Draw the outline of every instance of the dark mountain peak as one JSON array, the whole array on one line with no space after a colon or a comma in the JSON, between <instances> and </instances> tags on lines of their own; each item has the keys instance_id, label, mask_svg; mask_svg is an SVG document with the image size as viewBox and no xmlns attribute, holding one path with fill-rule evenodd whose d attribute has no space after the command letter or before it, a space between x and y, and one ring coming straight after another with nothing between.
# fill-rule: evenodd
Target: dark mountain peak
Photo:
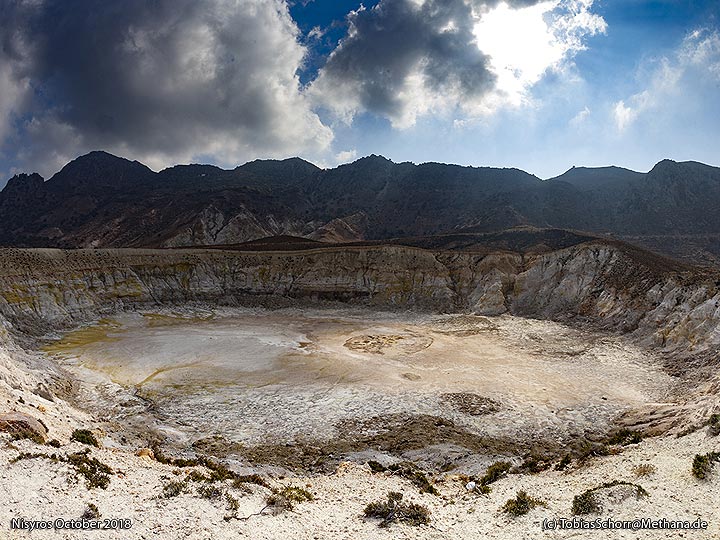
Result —
<instances>
[{"instance_id":1,"label":"dark mountain peak","mask_svg":"<svg viewBox=\"0 0 720 540\"><path fill-rule=\"evenodd\" d=\"M2 191L3 194L18 193L30 193L42 188L44 181L43 177L37 173L28 174L26 173L20 173L10 178Z\"/></svg>"},{"instance_id":2,"label":"dark mountain peak","mask_svg":"<svg viewBox=\"0 0 720 540\"><path fill-rule=\"evenodd\" d=\"M137 161L131 161L111 154L104 151L94 151L77 158L66 165L48 181L49 187L56 189L68 189L75 190L82 189L92 191L98 188L118 190L125 186L142 182L152 177L155 173L143 164Z\"/></svg>"},{"instance_id":3,"label":"dark mountain peak","mask_svg":"<svg viewBox=\"0 0 720 540\"><path fill-rule=\"evenodd\" d=\"M296 168L316 171L320 170L316 165L298 157L292 157L280 160L276 159L257 159L240 166L236 167L236 169L252 169L256 170L269 169L276 169L281 167L290 168Z\"/></svg>"},{"instance_id":4,"label":"dark mountain peak","mask_svg":"<svg viewBox=\"0 0 720 540\"><path fill-rule=\"evenodd\" d=\"M675 171L680 168L681 164L673 160L668 159L664 159L659 162L650 170L648 174L659 174L671 171Z\"/></svg>"},{"instance_id":5,"label":"dark mountain peak","mask_svg":"<svg viewBox=\"0 0 720 540\"><path fill-rule=\"evenodd\" d=\"M693 190L699 189L703 190L707 188L716 189L720 183L720 168L714 167L697 162L692 161L678 162L670 160L662 160L654 166L652 170L646 175L648 185L653 186L677 186L681 185L693 186ZM699 187L702 185L706 187Z\"/></svg>"},{"instance_id":6,"label":"dark mountain peak","mask_svg":"<svg viewBox=\"0 0 720 540\"><path fill-rule=\"evenodd\" d=\"M96 150L80 156L68 163L63 169L70 167L78 168L89 167L103 168L118 167L132 167L139 170L139 169L150 171L148 167L136 160L130 160L123 158L102 150Z\"/></svg>"},{"instance_id":7,"label":"dark mountain peak","mask_svg":"<svg viewBox=\"0 0 720 540\"><path fill-rule=\"evenodd\" d=\"M354 164L358 163L362 163L367 164L367 163L388 164L395 164L391 160L381 155L373 154L368 155L370 156L363 157L353 162Z\"/></svg>"},{"instance_id":8,"label":"dark mountain peak","mask_svg":"<svg viewBox=\"0 0 720 540\"><path fill-rule=\"evenodd\" d=\"M356 160L356 161L340 165L331 171L353 171L365 173L375 171L389 171L398 167L397 164L381 155L372 154ZM416 167L412 164L409 163L401 165L408 167Z\"/></svg>"},{"instance_id":9,"label":"dark mountain peak","mask_svg":"<svg viewBox=\"0 0 720 540\"><path fill-rule=\"evenodd\" d=\"M233 170L257 175L267 175L271 177L276 177L279 175L288 175L291 177L313 174L322 170L315 165L298 157L281 160L272 160L274 159L262 160L258 159L237 167Z\"/></svg>"},{"instance_id":10,"label":"dark mountain peak","mask_svg":"<svg viewBox=\"0 0 720 540\"><path fill-rule=\"evenodd\" d=\"M547 180L545 182L565 182L583 190L589 190L602 188L612 184L623 185L631 184L631 182L640 180L644 175L641 173L624 168L615 166L597 167L581 167L574 166L561 175Z\"/></svg>"},{"instance_id":11,"label":"dark mountain peak","mask_svg":"<svg viewBox=\"0 0 720 540\"><path fill-rule=\"evenodd\" d=\"M372 154L351 162L342 164L330 170L337 170L351 168L386 167L396 165L393 161L380 155Z\"/></svg>"},{"instance_id":12,"label":"dark mountain peak","mask_svg":"<svg viewBox=\"0 0 720 540\"><path fill-rule=\"evenodd\" d=\"M670 172L697 172L702 171L706 173L720 173L720 168L715 167L694 161L685 161L679 162L668 159L664 159L657 163L648 174L660 174Z\"/></svg>"}]
</instances>

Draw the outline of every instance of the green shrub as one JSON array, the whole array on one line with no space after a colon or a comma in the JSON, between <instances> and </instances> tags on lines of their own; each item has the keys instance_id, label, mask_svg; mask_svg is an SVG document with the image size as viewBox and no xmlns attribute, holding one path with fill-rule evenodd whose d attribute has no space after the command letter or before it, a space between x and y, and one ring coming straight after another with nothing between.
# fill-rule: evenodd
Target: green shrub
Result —
<instances>
[{"instance_id":1,"label":"green shrub","mask_svg":"<svg viewBox=\"0 0 720 540\"><path fill-rule=\"evenodd\" d=\"M68 463L72 465L78 473L85 477L88 489L99 487L105 490L111 481L109 475L113 473L111 468L97 459L89 456L89 450L72 454L66 457Z\"/></svg>"},{"instance_id":2,"label":"green shrub","mask_svg":"<svg viewBox=\"0 0 720 540\"><path fill-rule=\"evenodd\" d=\"M367 463L373 473L380 473L390 471L395 474L409 480L420 489L420 493L427 493L435 495L439 495L439 493L425 473L421 469L411 462L405 462L393 464L387 467L374 460L367 461Z\"/></svg>"},{"instance_id":3,"label":"green shrub","mask_svg":"<svg viewBox=\"0 0 720 540\"><path fill-rule=\"evenodd\" d=\"M480 480L480 485L487 486L493 483L507 475L512 466L511 463L504 461L498 461L489 466L484 475Z\"/></svg>"},{"instance_id":4,"label":"green shrub","mask_svg":"<svg viewBox=\"0 0 720 540\"><path fill-rule=\"evenodd\" d=\"M608 438L606 442L611 445L616 445L625 446L631 444L636 444L641 442L643 438L641 434L637 432L626 429L621 429L611 434Z\"/></svg>"},{"instance_id":5,"label":"green shrub","mask_svg":"<svg viewBox=\"0 0 720 540\"><path fill-rule=\"evenodd\" d=\"M395 492L389 492L386 501L378 501L368 504L364 510L364 513L367 518L374 518L381 519L379 527L387 527L395 521L416 526L430 524L430 512L426 507L413 503L402 503L403 494Z\"/></svg>"},{"instance_id":6,"label":"green shrub","mask_svg":"<svg viewBox=\"0 0 720 540\"><path fill-rule=\"evenodd\" d=\"M648 495L647 491L640 485L624 481L616 481L607 482L586 491L580 495L573 497L572 513L575 515L582 515L600 512L600 507L595 492L602 489L610 488L621 485L625 485L633 487L636 492L636 497L642 497Z\"/></svg>"},{"instance_id":7,"label":"green shrub","mask_svg":"<svg viewBox=\"0 0 720 540\"><path fill-rule=\"evenodd\" d=\"M563 471L564 470L571 464L572 460L572 458L570 454L565 454L565 455L558 463L555 467L555 470L559 471Z\"/></svg>"},{"instance_id":8,"label":"green shrub","mask_svg":"<svg viewBox=\"0 0 720 540\"><path fill-rule=\"evenodd\" d=\"M226 509L230 512L224 516L224 520L228 521L232 519L237 518L239 507L239 501L229 493L226 493L225 498L226 496Z\"/></svg>"},{"instance_id":9,"label":"green shrub","mask_svg":"<svg viewBox=\"0 0 720 540\"><path fill-rule=\"evenodd\" d=\"M698 454L694 456L692 467L692 474L699 479L706 479L712 469L714 461L720 461L720 452L712 452L707 454Z\"/></svg>"},{"instance_id":10,"label":"green shrub","mask_svg":"<svg viewBox=\"0 0 720 540\"><path fill-rule=\"evenodd\" d=\"M599 512L600 508L595 495L593 491L589 490L574 497L572 505L572 515L584 515Z\"/></svg>"},{"instance_id":11,"label":"green shrub","mask_svg":"<svg viewBox=\"0 0 720 540\"><path fill-rule=\"evenodd\" d=\"M111 468L97 459L89 456L90 450L88 449L81 452L71 454L67 456L54 453L50 455L43 453L21 453L15 458L11 460L11 463L17 462L24 459L35 459L40 458L47 459L54 462L64 462L70 464L75 470L75 472L85 477L88 489L99 487L105 490L110 482L110 475L114 473Z\"/></svg>"},{"instance_id":12,"label":"green shrub","mask_svg":"<svg viewBox=\"0 0 720 540\"><path fill-rule=\"evenodd\" d=\"M187 474L187 479L194 482L212 482L211 477L207 476L199 471L195 470Z\"/></svg>"},{"instance_id":13,"label":"green shrub","mask_svg":"<svg viewBox=\"0 0 720 540\"><path fill-rule=\"evenodd\" d=\"M215 484L208 483L201 485L198 489L198 494L203 498L212 500L219 499L224 493L223 489Z\"/></svg>"},{"instance_id":14,"label":"green shrub","mask_svg":"<svg viewBox=\"0 0 720 540\"><path fill-rule=\"evenodd\" d=\"M257 474L252 474L248 475L235 475L233 482L234 487L238 487L243 484L254 484L270 489L270 486L266 480L261 476Z\"/></svg>"},{"instance_id":15,"label":"green shrub","mask_svg":"<svg viewBox=\"0 0 720 540\"><path fill-rule=\"evenodd\" d=\"M542 472L548 469L551 465L550 461L544 458L533 455L529 455L531 456L526 457L522 463L518 468L518 471L530 473L535 474Z\"/></svg>"},{"instance_id":16,"label":"green shrub","mask_svg":"<svg viewBox=\"0 0 720 540\"><path fill-rule=\"evenodd\" d=\"M542 500L531 497L524 491L518 491L515 499L509 499L502 508L503 512L510 514L516 517L526 514L534 508L538 506L547 506L547 504Z\"/></svg>"},{"instance_id":17,"label":"green shrub","mask_svg":"<svg viewBox=\"0 0 720 540\"><path fill-rule=\"evenodd\" d=\"M53 461L62 461L63 459L55 454L49 455L46 453L34 453L22 452L10 460L10 463L16 463L22 460L44 458Z\"/></svg>"},{"instance_id":18,"label":"green shrub","mask_svg":"<svg viewBox=\"0 0 720 540\"><path fill-rule=\"evenodd\" d=\"M34 431L30 430L20 430L12 432L12 440L31 440L37 444L44 444L45 442L44 437L38 433Z\"/></svg>"},{"instance_id":19,"label":"green shrub","mask_svg":"<svg viewBox=\"0 0 720 540\"><path fill-rule=\"evenodd\" d=\"M87 507L83 513L81 517L82 520L95 520L101 517L101 513L96 505L90 502Z\"/></svg>"},{"instance_id":20,"label":"green shrub","mask_svg":"<svg viewBox=\"0 0 720 540\"><path fill-rule=\"evenodd\" d=\"M182 468L202 466L212 471L209 476L202 475L202 480L198 475L201 473L196 473L193 479L197 478L197 481L206 481L211 482L228 480L232 480L236 488L244 483L253 483L270 489L270 487L266 480L258 474L244 475L239 474L233 471L221 463L219 463L205 456L200 456L188 459L184 458L174 458L166 456L157 445L152 445L152 450L156 461L160 463Z\"/></svg>"},{"instance_id":21,"label":"green shrub","mask_svg":"<svg viewBox=\"0 0 720 540\"><path fill-rule=\"evenodd\" d=\"M47 445L55 448L59 448L61 447L61 443L56 439L51 439L53 440L50 440L46 443Z\"/></svg>"},{"instance_id":22,"label":"green shrub","mask_svg":"<svg viewBox=\"0 0 720 540\"><path fill-rule=\"evenodd\" d=\"M266 504L274 508L276 512L293 509L295 504L308 501L312 501L314 498L312 494L306 490L302 488L294 486L284 486L283 488L274 490L266 499Z\"/></svg>"},{"instance_id":23,"label":"green shrub","mask_svg":"<svg viewBox=\"0 0 720 540\"><path fill-rule=\"evenodd\" d=\"M73 431L70 439L86 445L93 446L99 448L99 442L91 431L86 429L77 429Z\"/></svg>"},{"instance_id":24,"label":"green shrub","mask_svg":"<svg viewBox=\"0 0 720 540\"><path fill-rule=\"evenodd\" d=\"M167 498L172 498L178 496L187 490L188 484L187 478L179 481L174 481L172 480L166 483L163 487L162 497Z\"/></svg>"},{"instance_id":25,"label":"green shrub","mask_svg":"<svg viewBox=\"0 0 720 540\"><path fill-rule=\"evenodd\" d=\"M644 477L652 475L656 471L656 467L651 464L647 463L639 465L634 468L634 474L639 477Z\"/></svg>"}]
</instances>

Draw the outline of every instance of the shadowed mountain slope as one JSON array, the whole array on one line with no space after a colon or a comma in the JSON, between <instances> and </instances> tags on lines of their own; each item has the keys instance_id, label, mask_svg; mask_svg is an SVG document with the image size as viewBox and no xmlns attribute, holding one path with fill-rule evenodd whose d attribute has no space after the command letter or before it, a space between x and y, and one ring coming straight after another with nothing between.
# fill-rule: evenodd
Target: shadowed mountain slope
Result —
<instances>
[{"instance_id":1,"label":"shadowed mountain slope","mask_svg":"<svg viewBox=\"0 0 720 540\"><path fill-rule=\"evenodd\" d=\"M660 252L694 262L716 264L720 256L720 169L693 162L662 161L646 174L615 167L595 168L575 167L559 177L544 181L518 169L477 168L433 163L396 163L375 155L332 169L321 169L299 158L254 161L231 170L205 165L180 165L155 173L142 164L95 151L71 162L45 183L38 175L19 175L11 179L0 194L0 244L11 246L92 247L168 247L236 244L276 235L289 235L331 242L371 241L461 233L492 233L515 227L568 229L618 237Z\"/></svg>"}]
</instances>

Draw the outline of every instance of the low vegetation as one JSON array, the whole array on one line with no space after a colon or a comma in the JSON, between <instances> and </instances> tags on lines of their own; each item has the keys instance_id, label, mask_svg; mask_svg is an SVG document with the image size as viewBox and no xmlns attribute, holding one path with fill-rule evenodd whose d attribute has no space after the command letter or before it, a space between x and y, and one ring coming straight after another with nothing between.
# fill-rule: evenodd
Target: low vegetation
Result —
<instances>
[{"instance_id":1,"label":"low vegetation","mask_svg":"<svg viewBox=\"0 0 720 540\"><path fill-rule=\"evenodd\" d=\"M229 513L224 516L224 520L228 521L234 518L237 518L240 505L238 499L228 493L225 494L226 502L226 509Z\"/></svg>"},{"instance_id":2,"label":"low vegetation","mask_svg":"<svg viewBox=\"0 0 720 540\"><path fill-rule=\"evenodd\" d=\"M152 449L155 460L161 463L181 468L185 468L201 466L209 470L211 474L205 475L197 471L190 472L191 480L196 481L214 482L228 480L232 480L235 486L248 483L262 486L270 489L268 482L261 476L257 474L243 475L236 473L221 463L215 461L205 456L200 456L193 458L174 458L166 456L156 444Z\"/></svg>"},{"instance_id":3,"label":"low vegetation","mask_svg":"<svg viewBox=\"0 0 720 540\"><path fill-rule=\"evenodd\" d=\"M521 465L517 468L517 472L535 474L542 472L550 468L552 464L552 458L532 453L525 457Z\"/></svg>"},{"instance_id":4,"label":"low vegetation","mask_svg":"<svg viewBox=\"0 0 720 540\"><path fill-rule=\"evenodd\" d=\"M593 490L588 490L581 494L574 497L572 505L572 515L585 515L600 512L600 506Z\"/></svg>"},{"instance_id":5,"label":"low vegetation","mask_svg":"<svg viewBox=\"0 0 720 540\"><path fill-rule=\"evenodd\" d=\"M21 453L15 458L11 460L11 463L26 459L46 459L55 462L62 462L67 463L72 466L76 473L84 477L88 489L99 488L106 489L110 482L110 475L114 473L111 468L96 458L90 456L90 450L88 449L83 451L67 455L40 453Z\"/></svg>"},{"instance_id":6,"label":"low vegetation","mask_svg":"<svg viewBox=\"0 0 720 540\"><path fill-rule=\"evenodd\" d=\"M376 461L369 461L368 464L374 473L389 472L411 481L419 489L421 493L427 493L435 495L439 495L438 491L427 476L427 474L414 464L409 462L404 462L390 465L386 467Z\"/></svg>"},{"instance_id":7,"label":"low vegetation","mask_svg":"<svg viewBox=\"0 0 720 540\"><path fill-rule=\"evenodd\" d=\"M99 448L99 443L97 439L93 433L89 430L85 429L75 429L71 436L71 440L73 440L89 446L93 446Z\"/></svg>"},{"instance_id":8,"label":"low vegetation","mask_svg":"<svg viewBox=\"0 0 720 540\"><path fill-rule=\"evenodd\" d=\"M221 498L225 493L221 486L211 483L206 483L199 486L197 491L199 495L203 498L211 500L216 500Z\"/></svg>"},{"instance_id":9,"label":"low vegetation","mask_svg":"<svg viewBox=\"0 0 720 540\"><path fill-rule=\"evenodd\" d=\"M286 510L292 510L295 504L314 500L313 494L302 488L294 486L284 486L283 488L275 490L266 498L266 503L268 507L272 507L276 513Z\"/></svg>"},{"instance_id":10,"label":"low vegetation","mask_svg":"<svg viewBox=\"0 0 720 540\"><path fill-rule=\"evenodd\" d=\"M620 446L626 446L630 444L639 444L644 439L640 433L627 429L622 429L610 434L606 441L606 444Z\"/></svg>"},{"instance_id":11,"label":"low vegetation","mask_svg":"<svg viewBox=\"0 0 720 540\"><path fill-rule=\"evenodd\" d=\"M697 478L703 480L707 478L711 472L714 462L720 461L720 452L712 452L705 454L699 454L695 455L692 465L692 474Z\"/></svg>"},{"instance_id":12,"label":"low vegetation","mask_svg":"<svg viewBox=\"0 0 720 540\"><path fill-rule=\"evenodd\" d=\"M515 517L527 514L534 508L538 506L542 506L546 507L547 503L545 501L530 496L524 491L518 491L516 497L516 498L508 500L502 508L502 511Z\"/></svg>"},{"instance_id":13,"label":"low vegetation","mask_svg":"<svg viewBox=\"0 0 720 540\"><path fill-rule=\"evenodd\" d=\"M635 467L633 471L637 477L646 477L651 475L656 472L656 467L651 464L647 463L645 464L641 464Z\"/></svg>"},{"instance_id":14,"label":"low vegetation","mask_svg":"<svg viewBox=\"0 0 720 540\"><path fill-rule=\"evenodd\" d=\"M187 478L181 480L171 480L163 485L162 498L171 498L176 497L183 493L187 491L189 483Z\"/></svg>"},{"instance_id":15,"label":"low vegetation","mask_svg":"<svg viewBox=\"0 0 720 540\"><path fill-rule=\"evenodd\" d=\"M85 477L88 489L99 487L103 489L107 488L110 482L110 476L113 472L111 468L97 459L89 455L89 449L81 452L71 454L67 456L67 462L73 466L77 473Z\"/></svg>"},{"instance_id":16,"label":"low vegetation","mask_svg":"<svg viewBox=\"0 0 720 540\"><path fill-rule=\"evenodd\" d=\"M395 492L389 492L386 500L377 501L368 504L364 510L364 515L368 518L380 519L379 527L388 527L394 522L402 523L417 526L430 524L430 511L424 506L414 503L403 503L403 494Z\"/></svg>"},{"instance_id":17,"label":"low vegetation","mask_svg":"<svg viewBox=\"0 0 720 540\"><path fill-rule=\"evenodd\" d=\"M572 462L572 458L570 454L565 454L557 464L555 467L555 470L560 471L562 471L566 469Z\"/></svg>"},{"instance_id":18,"label":"low vegetation","mask_svg":"<svg viewBox=\"0 0 720 540\"><path fill-rule=\"evenodd\" d=\"M34 431L30 430L20 430L12 432L12 440L31 440L37 444L44 444L45 442L44 438L38 433Z\"/></svg>"},{"instance_id":19,"label":"low vegetation","mask_svg":"<svg viewBox=\"0 0 720 540\"><path fill-rule=\"evenodd\" d=\"M93 503L89 503L81 517L82 520L95 520L100 518L101 514L97 506Z\"/></svg>"},{"instance_id":20,"label":"low vegetation","mask_svg":"<svg viewBox=\"0 0 720 540\"><path fill-rule=\"evenodd\" d=\"M489 466L482 478L480 480L480 484L483 486L487 486L506 476L512 467L511 463L504 461L498 461Z\"/></svg>"},{"instance_id":21,"label":"low vegetation","mask_svg":"<svg viewBox=\"0 0 720 540\"><path fill-rule=\"evenodd\" d=\"M581 494L574 497L572 507L572 515L582 515L598 513L601 509L596 493L600 490L623 485L634 488L636 497L640 498L648 495L647 491L640 485L625 481L616 481L607 482L585 491Z\"/></svg>"}]
</instances>

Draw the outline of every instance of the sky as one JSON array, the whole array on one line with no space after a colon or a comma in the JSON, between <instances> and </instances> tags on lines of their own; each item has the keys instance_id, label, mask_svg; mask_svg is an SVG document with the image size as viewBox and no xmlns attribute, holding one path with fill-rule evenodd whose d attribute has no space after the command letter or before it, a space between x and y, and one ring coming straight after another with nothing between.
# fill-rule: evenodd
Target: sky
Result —
<instances>
[{"instance_id":1,"label":"sky","mask_svg":"<svg viewBox=\"0 0 720 540\"><path fill-rule=\"evenodd\" d=\"M76 156L99 149L142 162L156 170L179 163L211 163L230 168L254 159L298 156L329 168L373 153L398 161L441 162L478 166L516 167L548 179L574 166L621 166L645 172L661 159L692 160L720 166L720 0L151 0L0 0L0 185L17 172L38 172L47 178Z\"/></svg>"}]
</instances>

